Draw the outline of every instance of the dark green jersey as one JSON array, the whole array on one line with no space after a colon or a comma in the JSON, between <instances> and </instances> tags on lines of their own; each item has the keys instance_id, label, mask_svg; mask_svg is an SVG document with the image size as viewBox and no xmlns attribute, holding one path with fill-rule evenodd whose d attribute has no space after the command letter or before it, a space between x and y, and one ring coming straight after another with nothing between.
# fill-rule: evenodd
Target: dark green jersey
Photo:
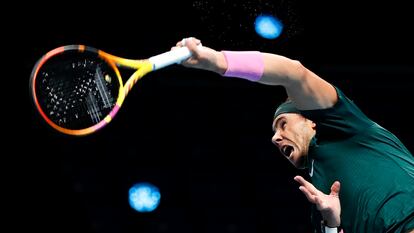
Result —
<instances>
[{"instance_id":1,"label":"dark green jersey","mask_svg":"<svg viewBox=\"0 0 414 233\"><path fill-rule=\"evenodd\" d=\"M300 111L303 115L316 123L317 132L310 145L308 160L308 167L312 183L320 190L325 193L330 193L330 187L336 179L341 182L340 198L342 210L341 215L341 223L346 233L354 232L358 233L401 232L409 217L413 223L414 209L414 157L397 137L364 115L359 108L337 88L339 100L331 109ZM314 208L313 219L320 224L320 213Z\"/></svg>"}]
</instances>

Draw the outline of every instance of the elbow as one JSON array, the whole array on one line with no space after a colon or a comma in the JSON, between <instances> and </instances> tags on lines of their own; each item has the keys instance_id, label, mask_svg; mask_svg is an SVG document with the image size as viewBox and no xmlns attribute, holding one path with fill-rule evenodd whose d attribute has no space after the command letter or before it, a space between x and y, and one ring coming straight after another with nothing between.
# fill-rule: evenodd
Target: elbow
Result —
<instances>
[{"instance_id":1,"label":"elbow","mask_svg":"<svg viewBox=\"0 0 414 233\"><path fill-rule=\"evenodd\" d=\"M291 60L290 68L288 73L288 77L286 81L288 82L287 85L294 85L303 84L305 81L306 83L306 79L308 72L308 70L300 61L296 60Z\"/></svg>"},{"instance_id":2,"label":"elbow","mask_svg":"<svg viewBox=\"0 0 414 233\"><path fill-rule=\"evenodd\" d=\"M274 85L281 85L285 87L289 87L289 86L297 84L299 81L304 80L307 74L307 69L303 66L301 62L282 56L269 54L265 54L265 66L264 75L261 77L260 82L265 84Z\"/></svg>"},{"instance_id":3,"label":"elbow","mask_svg":"<svg viewBox=\"0 0 414 233\"><path fill-rule=\"evenodd\" d=\"M297 77L302 78L306 77L306 74L308 70L299 60L292 60L293 66L292 64L293 68L292 70L296 73L293 76Z\"/></svg>"}]
</instances>

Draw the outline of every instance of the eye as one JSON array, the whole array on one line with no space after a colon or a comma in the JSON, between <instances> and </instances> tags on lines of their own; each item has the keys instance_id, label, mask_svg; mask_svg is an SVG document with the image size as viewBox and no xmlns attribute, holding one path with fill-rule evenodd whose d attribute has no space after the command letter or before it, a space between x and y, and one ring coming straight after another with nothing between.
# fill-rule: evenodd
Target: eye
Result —
<instances>
[{"instance_id":1,"label":"eye","mask_svg":"<svg viewBox=\"0 0 414 233\"><path fill-rule=\"evenodd\" d=\"M280 127L283 131L285 129L286 125L287 122L284 120L282 120L279 125L279 129Z\"/></svg>"},{"instance_id":2,"label":"eye","mask_svg":"<svg viewBox=\"0 0 414 233\"><path fill-rule=\"evenodd\" d=\"M282 121L281 123L280 121L280 127L281 129L285 129L286 127L286 121Z\"/></svg>"}]
</instances>

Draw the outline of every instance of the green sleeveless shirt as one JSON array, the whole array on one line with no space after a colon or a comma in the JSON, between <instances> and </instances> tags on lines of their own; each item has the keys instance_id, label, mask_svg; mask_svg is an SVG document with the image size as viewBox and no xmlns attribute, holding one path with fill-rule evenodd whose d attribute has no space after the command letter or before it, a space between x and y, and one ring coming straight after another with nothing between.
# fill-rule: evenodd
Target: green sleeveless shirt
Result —
<instances>
[{"instance_id":1,"label":"green sleeveless shirt","mask_svg":"<svg viewBox=\"0 0 414 233\"><path fill-rule=\"evenodd\" d=\"M301 111L302 115L316 123L317 132L311 143L307 160L307 164L313 185L326 194L330 193L330 187L336 179L341 182L340 198L341 206L341 225L346 233L359 233L400 232L414 228L414 157L396 136L368 118L359 108L337 88L338 101L333 107L326 109ZM313 205L312 221L316 224L320 224L321 217L319 212Z\"/></svg>"}]
</instances>

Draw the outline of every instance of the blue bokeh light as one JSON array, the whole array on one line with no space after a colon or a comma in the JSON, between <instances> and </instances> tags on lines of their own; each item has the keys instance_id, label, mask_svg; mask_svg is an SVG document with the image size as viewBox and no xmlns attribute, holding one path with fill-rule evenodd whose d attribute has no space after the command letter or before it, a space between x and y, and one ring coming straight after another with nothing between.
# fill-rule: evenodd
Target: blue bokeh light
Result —
<instances>
[{"instance_id":1,"label":"blue bokeh light","mask_svg":"<svg viewBox=\"0 0 414 233\"><path fill-rule=\"evenodd\" d=\"M261 15L256 18L255 23L255 29L257 33L258 34L262 37L268 39L274 39L278 37L279 37L282 32L283 28L283 24L275 17L271 15Z\"/></svg>"},{"instance_id":2,"label":"blue bokeh light","mask_svg":"<svg viewBox=\"0 0 414 233\"><path fill-rule=\"evenodd\" d=\"M158 206L160 202L161 195L158 188L155 186L147 182L143 182L145 183L140 183L136 184L129 189L129 203L132 208L139 212L150 212L156 209Z\"/></svg>"}]
</instances>

